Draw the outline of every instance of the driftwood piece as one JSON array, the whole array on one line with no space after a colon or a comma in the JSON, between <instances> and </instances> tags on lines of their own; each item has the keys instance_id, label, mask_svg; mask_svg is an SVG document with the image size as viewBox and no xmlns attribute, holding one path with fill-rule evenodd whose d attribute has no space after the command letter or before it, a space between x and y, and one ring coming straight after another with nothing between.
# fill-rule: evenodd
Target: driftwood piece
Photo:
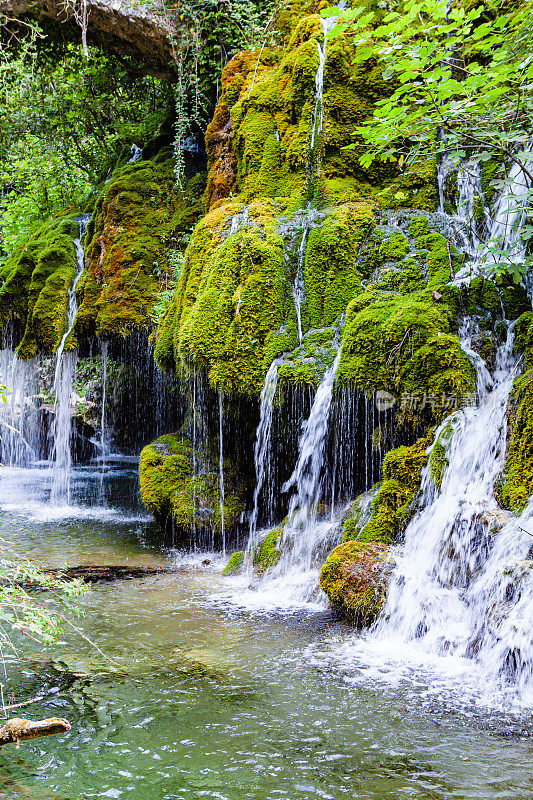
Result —
<instances>
[{"instance_id":1,"label":"driftwood piece","mask_svg":"<svg viewBox=\"0 0 533 800\"><path fill-rule=\"evenodd\" d=\"M67 732L71 729L70 723L66 719L53 717L47 719L35 721L19 718L13 718L7 721L0 729L0 746L11 743L15 743L18 745L21 741L35 738Z\"/></svg>"}]
</instances>

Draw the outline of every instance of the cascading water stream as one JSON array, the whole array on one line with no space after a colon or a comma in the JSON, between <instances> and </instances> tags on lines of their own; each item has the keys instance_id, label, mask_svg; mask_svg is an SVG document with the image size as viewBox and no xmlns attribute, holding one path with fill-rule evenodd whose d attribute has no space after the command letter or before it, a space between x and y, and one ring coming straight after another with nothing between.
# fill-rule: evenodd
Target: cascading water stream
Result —
<instances>
[{"instance_id":1,"label":"cascading water stream","mask_svg":"<svg viewBox=\"0 0 533 800\"><path fill-rule=\"evenodd\" d=\"M459 285L469 282L471 278L500 264L522 264L525 260L527 249L527 242L522 236L530 202L530 181L518 163L513 163L509 171L506 186L496 197L492 208L487 207L481 185L481 169L479 165L469 162L459 169L458 176L459 199L457 213L458 218L463 220L468 232L469 247L467 253L470 261L455 275L454 284ZM484 220L481 232L476 220L475 207L476 198L480 201ZM533 144L529 144L527 152L533 153ZM527 285L530 296L532 296L532 287Z\"/></svg>"},{"instance_id":2,"label":"cascading water stream","mask_svg":"<svg viewBox=\"0 0 533 800\"><path fill-rule=\"evenodd\" d=\"M68 294L68 308L67 327L58 347L56 357L56 363L53 388L55 397L54 408L54 420L52 426L52 474L51 500L52 505L68 505L70 500L70 472L72 463L71 446L71 430L72 426L70 405L77 360L77 352L64 352L66 342L74 326L78 308L76 296L76 288L85 268L85 258L82 240L91 215L85 215L79 219L79 236L74 241L77 259L77 267L74 279Z\"/></svg>"},{"instance_id":3,"label":"cascading water stream","mask_svg":"<svg viewBox=\"0 0 533 800\"><path fill-rule=\"evenodd\" d=\"M218 395L219 417L219 501L221 526L222 546L222 550L223 556L225 556L226 550L226 539L224 513L225 492L224 481L223 458L223 418L223 394L222 390L219 390Z\"/></svg>"},{"instance_id":4,"label":"cascading water stream","mask_svg":"<svg viewBox=\"0 0 533 800\"><path fill-rule=\"evenodd\" d=\"M499 348L493 380L479 355L473 359L477 374L478 407L460 410L443 422L434 439L446 445L446 464L440 488L433 483L429 464L424 470L418 511L406 530L404 546L398 553L384 612L368 639L383 644L383 656L400 651L403 659L410 652L423 663L441 657L442 667L460 658L465 666L473 659L479 672L479 687L511 686L521 694L521 702L533 703L533 642L530 613L533 603L533 573L527 561L531 548L531 537L518 529L533 517L533 504L527 507L519 521L499 508L494 497L495 485L504 463L507 427L507 406L516 367L513 357L513 327L511 323L505 344ZM468 328L463 328L463 346L468 355L473 355Z\"/></svg>"},{"instance_id":5,"label":"cascading water stream","mask_svg":"<svg viewBox=\"0 0 533 800\"><path fill-rule=\"evenodd\" d=\"M142 154L142 148L137 145L134 142L131 146L131 155L127 163L136 163L141 158Z\"/></svg>"},{"instance_id":6,"label":"cascading water stream","mask_svg":"<svg viewBox=\"0 0 533 800\"><path fill-rule=\"evenodd\" d=\"M38 392L36 374L38 367L37 359L20 360L11 349L7 348L0 352L0 381L2 386L6 387L6 402L0 400L0 414L1 462L5 465L27 466L38 459L37 452L39 444L39 413L34 399Z\"/></svg>"},{"instance_id":7,"label":"cascading water stream","mask_svg":"<svg viewBox=\"0 0 533 800\"><path fill-rule=\"evenodd\" d=\"M100 456L103 467L110 450L109 443L108 433L106 425L107 382L108 354L108 341L103 341L101 348L102 370L102 396L100 422Z\"/></svg>"},{"instance_id":8,"label":"cascading water stream","mask_svg":"<svg viewBox=\"0 0 533 800\"><path fill-rule=\"evenodd\" d=\"M313 114L312 129L310 145L310 172L312 177L315 170L315 161L317 157L315 150L316 146L319 142L323 131L324 111L324 74L326 55L327 37L334 27L340 17L336 16L329 16L320 20L323 33L323 39L322 43L317 43L319 63L315 78L315 106ZM346 0L341 0L338 7L343 11L346 7Z\"/></svg>"},{"instance_id":9,"label":"cascading water stream","mask_svg":"<svg viewBox=\"0 0 533 800\"><path fill-rule=\"evenodd\" d=\"M304 270L306 250L309 232L308 227L303 231L298 253L298 262L296 275L292 290L297 319L297 327L299 344L302 343L303 336L301 311L305 296L305 291Z\"/></svg>"},{"instance_id":10,"label":"cascading water stream","mask_svg":"<svg viewBox=\"0 0 533 800\"><path fill-rule=\"evenodd\" d=\"M268 370L260 398L260 419L256 433L256 437L254 449L254 459L256 478L253 501L253 510L250 518L249 537L247 549L249 553L255 548L259 505L259 499L266 481L268 487L272 423L274 407L274 402L277 390L278 374L281 359L275 359ZM267 523L271 521L268 514L270 507L270 503L266 502Z\"/></svg>"},{"instance_id":11,"label":"cascading water stream","mask_svg":"<svg viewBox=\"0 0 533 800\"><path fill-rule=\"evenodd\" d=\"M284 527L281 544L281 556L278 562L269 572L268 581L276 593L282 587L286 598L300 603L310 601L318 593L318 566L315 562L322 554L322 549L326 542L330 542L337 525L336 517L322 521L317 521L317 508L321 494L325 448L334 384L341 356L341 349L339 344L333 363L326 371L316 393L308 419L304 423L299 443L298 459L292 475L282 488L287 493L293 486L296 490L290 501L287 521Z\"/></svg>"}]
</instances>

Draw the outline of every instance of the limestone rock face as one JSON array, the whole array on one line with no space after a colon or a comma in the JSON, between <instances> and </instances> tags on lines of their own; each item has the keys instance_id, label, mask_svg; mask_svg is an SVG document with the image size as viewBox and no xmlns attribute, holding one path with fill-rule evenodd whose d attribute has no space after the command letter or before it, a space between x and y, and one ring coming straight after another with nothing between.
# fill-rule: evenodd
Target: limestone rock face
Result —
<instances>
[{"instance_id":1,"label":"limestone rock face","mask_svg":"<svg viewBox=\"0 0 533 800\"><path fill-rule=\"evenodd\" d=\"M87 0L88 18L87 39L93 43L105 43L107 48L118 53L139 53L139 69L146 73L161 74L174 72L171 39L178 32L172 13L165 11L162 4L147 5L129 0ZM64 7L68 4L58 0L0 0L0 12L10 18L23 18L66 26L71 34L75 35L76 22L73 13Z\"/></svg>"}]
</instances>

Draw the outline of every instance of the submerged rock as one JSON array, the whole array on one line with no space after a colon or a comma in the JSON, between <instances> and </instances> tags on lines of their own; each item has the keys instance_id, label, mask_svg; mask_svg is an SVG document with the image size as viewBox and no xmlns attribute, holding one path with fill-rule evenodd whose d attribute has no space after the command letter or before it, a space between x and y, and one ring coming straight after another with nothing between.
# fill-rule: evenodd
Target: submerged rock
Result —
<instances>
[{"instance_id":1,"label":"submerged rock","mask_svg":"<svg viewBox=\"0 0 533 800\"><path fill-rule=\"evenodd\" d=\"M385 544L374 542L363 543L359 542L346 542L337 546L330 555L323 567L320 576L320 586L334 606L359 625L366 625L373 621L383 608L393 566L393 562L389 554L390 548Z\"/></svg>"}]
</instances>

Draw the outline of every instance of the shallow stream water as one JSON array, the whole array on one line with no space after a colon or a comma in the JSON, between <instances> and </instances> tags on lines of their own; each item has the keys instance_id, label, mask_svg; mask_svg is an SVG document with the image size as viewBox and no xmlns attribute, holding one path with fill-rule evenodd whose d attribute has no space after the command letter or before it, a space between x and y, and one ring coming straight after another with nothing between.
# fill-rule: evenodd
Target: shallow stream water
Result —
<instances>
[{"instance_id":1,"label":"shallow stream water","mask_svg":"<svg viewBox=\"0 0 533 800\"><path fill-rule=\"evenodd\" d=\"M69 734L0 749L0 797L69 800L92 798L254 800L292 800L356 798L360 800L533 798L533 741L528 720L500 717L445 703L411 681L385 687L370 676L357 682L335 663L334 653L353 635L351 629L317 606L284 614L239 608L240 582L222 577L223 560L215 554L185 554L158 546L158 531L139 505L134 462L101 473L92 467L73 471L71 507L50 509L46 471L0 468L0 535L25 553L51 566L86 564L125 564L174 568L173 572L140 579L98 583L82 602L86 613L79 624L105 655L69 632L59 648L44 650L25 642L18 660L8 659L4 681L20 701L42 690L45 699L23 710L28 717L63 716L73 724Z\"/></svg>"}]
</instances>

